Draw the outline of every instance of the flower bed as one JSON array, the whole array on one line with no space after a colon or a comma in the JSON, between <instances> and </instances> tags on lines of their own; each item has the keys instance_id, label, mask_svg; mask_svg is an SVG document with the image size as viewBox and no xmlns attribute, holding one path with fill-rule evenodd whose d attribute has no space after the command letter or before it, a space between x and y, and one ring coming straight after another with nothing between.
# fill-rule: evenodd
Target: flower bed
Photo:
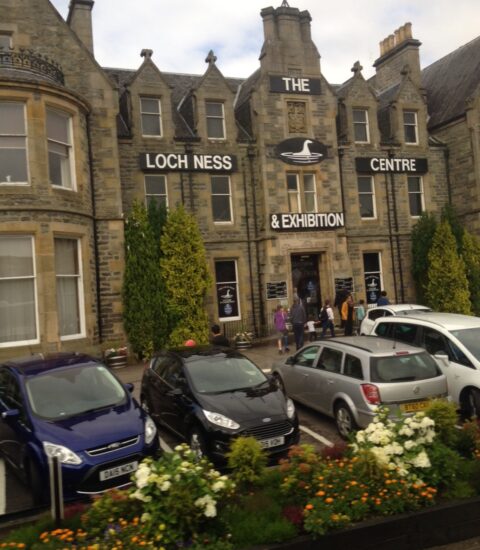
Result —
<instances>
[{"instance_id":1,"label":"flower bed","mask_svg":"<svg viewBox=\"0 0 480 550\"><path fill-rule=\"evenodd\" d=\"M385 410L379 410L374 422L365 430L357 432L348 446L329 449L321 456L305 445L293 448L288 458L281 461L278 468L265 469L265 458L259 444L253 438L239 438L233 444L229 459L230 473L222 476L204 458L196 462L194 453L184 444L155 461L148 459L143 462L133 477L134 484L129 490L113 491L95 500L81 519L81 528L42 532L24 548L93 548L100 550L144 548L171 550L179 548L225 550L255 547L261 545L285 550L338 549L353 546L356 550L424 548L480 534L478 515L480 511L480 431L477 422L467 423L462 431L456 428L456 416L453 407L444 403L434 403L427 412L391 423ZM434 506L439 499L457 499ZM19 542L12 533L11 541Z\"/></svg>"}]
</instances>

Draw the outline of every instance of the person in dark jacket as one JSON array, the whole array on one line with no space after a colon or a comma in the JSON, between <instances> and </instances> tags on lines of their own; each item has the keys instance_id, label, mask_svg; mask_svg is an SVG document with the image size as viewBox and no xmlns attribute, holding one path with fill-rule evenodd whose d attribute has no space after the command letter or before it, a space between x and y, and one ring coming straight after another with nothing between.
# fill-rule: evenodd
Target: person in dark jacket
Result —
<instances>
[{"instance_id":1,"label":"person in dark jacket","mask_svg":"<svg viewBox=\"0 0 480 550\"><path fill-rule=\"evenodd\" d=\"M218 324L214 324L211 328L212 334L212 344L225 347L230 347L230 343L228 339L222 334L220 328Z\"/></svg>"},{"instance_id":2,"label":"person in dark jacket","mask_svg":"<svg viewBox=\"0 0 480 550\"><path fill-rule=\"evenodd\" d=\"M303 304L299 298L295 296L294 302L290 310L290 319L292 324L296 346L297 351L303 346L304 342L304 330L305 324L307 320L307 316Z\"/></svg>"}]
</instances>

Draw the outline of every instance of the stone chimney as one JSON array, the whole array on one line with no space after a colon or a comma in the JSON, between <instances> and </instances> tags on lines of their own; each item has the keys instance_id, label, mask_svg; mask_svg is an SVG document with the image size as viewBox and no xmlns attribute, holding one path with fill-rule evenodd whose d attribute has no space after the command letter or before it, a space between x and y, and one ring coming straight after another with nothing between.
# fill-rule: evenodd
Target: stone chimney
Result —
<instances>
[{"instance_id":1,"label":"stone chimney","mask_svg":"<svg viewBox=\"0 0 480 550\"><path fill-rule=\"evenodd\" d=\"M409 66L409 74L414 83L420 87L421 83L421 75L419 53L420 42L412 37L412 27L411 23L407 22L402 26L397 29L391 34L380 42L380 57L375 61L374 66L376 69L375 86L380 91L388 88L400 82L404 68Z\"/></svg>"},{"instance_id":2,"label":"stone chimney","mask_svg":"<svg viewBox=\"0 0 480 550\"><path fill-rule=\"evenodd\" d=\"M320 73L319 55L316 47L311 38L311 18L308 11L300 12L298 8L291 8L285 0L279 8L269 7L261 10L261 16L263 20L264 34L264 42L260 58L262 71L286 74L296 71L302 72L306 74L315 75Z\"/></svg>"},{"instance_id":3,"label":"stone chimney","mask_svg":"<svg viewBox=\"0 0 480 550\"><path fill-rule=\"evenodd\" d=\"M93 55L94 54L92 24L91 12L94 4L94 0L70 0L69 11L67 19L67 23L76 34L78 37Z\"/></svg>"}]
</instances>

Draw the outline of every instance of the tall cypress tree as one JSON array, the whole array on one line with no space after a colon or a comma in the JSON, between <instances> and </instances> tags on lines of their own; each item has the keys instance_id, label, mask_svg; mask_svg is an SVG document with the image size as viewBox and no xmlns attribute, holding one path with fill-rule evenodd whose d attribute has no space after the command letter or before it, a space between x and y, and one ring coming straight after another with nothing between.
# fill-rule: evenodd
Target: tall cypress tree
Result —
<instances>
[{"instance_id":1,"label":"tall cypress tree","mask_svg":"<svg viewBox=\"0 0 480 550\"><path fill-rule=\"evenodd\" d=\"M464 230L462 244L462 256L465 263L467 277L470 296L471 307L474 315L480 316L480 240L475 236Z\"/></svg>"},{"instance_id":2,"label":"tall cypress tree","mask_svg":"<svg viewBox=\"0 0 480 550\"><path fill-rule=\"evenodd\" d=\"M125 271L123 284L124 326L134 353L140 358L149 358L154 350L155 328L155 316L158 308L157 299L157 290L161 285L157 246L152 229L148 221L147 212L143 204L135 200L131 212L125 221Z\"/></svg>"},{"instance_id":3,"label":"tall cypress tree","mask_svg":"<svg viewBox=\"0 0 480 550\"><path fill-rule=\"evenodd\" d=\"M426 295L428 305L438 311L457 313L471 314L468 284L463 259L457 254L456 241L448 222L444 220L438 224L432 242L432 246L428 255L429 266L428 271L428 281Z\"/></svg>"},{"instance_id":4,"label":"tall cypress tree","mask_svg":"<svg viewBox=\"0 0 480 550\"><path fill-rule=\"evenodd\" d=\"M428 270L429 266L428 255L430 249L432 245L433 238L437 224L437 222L433 214L424 212L420 217L412 230L411 238L412 246L412 273L416 288L417 300L421 304L425 303L426 299L425 295L428 281Z\"/></svg>"},{"instance_id":5,"label":"tall cypress tree","mask_svg":"<svg viewBox=\"0 0 480 550\"><path fill-rule=\"evenodd\" d=\"M464 229L453 206L447 203L442 209L441 218L442 221L447 221L449 224L456 243L457 251L458 254L461 254L462 248L462 244Z\"/></svg>"},{"instance_id":6,"label":"tall cypress tree","mask_svg":"<svg viewBox=\"0 0 480 550\"><path fill-rule=\"evenodd\" d=\"M198 343L207 343L209 334L205 302L206 293L211 284L211 278L208 268L205 249L199 229L195 220L181 205L178 209L170 211L161 238L162 257L160 261L162 276L168 297L167 308L171 325L171 333L168 341L171 346L181 345L188 339L193 339Z\"/></svg>"}]
</instances>

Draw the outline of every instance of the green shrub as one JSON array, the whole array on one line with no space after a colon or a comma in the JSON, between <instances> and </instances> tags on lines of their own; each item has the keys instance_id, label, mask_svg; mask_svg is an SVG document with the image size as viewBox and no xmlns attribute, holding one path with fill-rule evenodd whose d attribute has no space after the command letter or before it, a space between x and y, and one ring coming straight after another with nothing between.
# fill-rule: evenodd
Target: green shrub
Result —
<instances>
[{"instance_id":1,"label":"green shrub","mask_svg":"<svg viewBox=\"0 0 480 550\"><path fill-rule=\"evenodd\" d=\"M242 487L258 483L263 478L268 460L267 454L262 448L259 442L253 437L239 437L232 441L229 454L227 452L228 466L232 471L231 476L236 484Z\"/></svg>"},{"instance_id":2,"label":"green shrub","mask_svg":"<svg viewBox=\"0 0 480 550\"><path fill-rule=\"evenodd\" d=\"M423 481L434 486L441 491L449 490L454 484L457 478L459 472L462 459L457 452L440 441L434 441L428 449L428 455L431 464L430 468L424 470L421 475Z\"/></svg>"},{"instance_id":3,"label":"green shrub","mask_svg":"<svg viewBox=\"0 0 480 550\"><path fill-rule=\"evenodd\" d=\"M426 416L432 419L435 423L434 427L437 438L445 444L450 446L454 446L457 440L458 432L456 426L458 422L458 417L456 407L454 403L443 400L433 400L426 410L424 411Z\"/></svg>"},{"instance_id":4,"label":"green shrub","mask_svg":"<svg viewBox=\"0 0 480 550\"><path fill-rule=\"evenodd\" d=\"M281 487L282 494L288 498L290 504L294 504L303 505L310 494L315 479L322 467L323 460L315 451L312 445L299 445L291 448L288 454L288 458L280 460L279 469L283 476Z\"/></svg>"}]
</instances>

